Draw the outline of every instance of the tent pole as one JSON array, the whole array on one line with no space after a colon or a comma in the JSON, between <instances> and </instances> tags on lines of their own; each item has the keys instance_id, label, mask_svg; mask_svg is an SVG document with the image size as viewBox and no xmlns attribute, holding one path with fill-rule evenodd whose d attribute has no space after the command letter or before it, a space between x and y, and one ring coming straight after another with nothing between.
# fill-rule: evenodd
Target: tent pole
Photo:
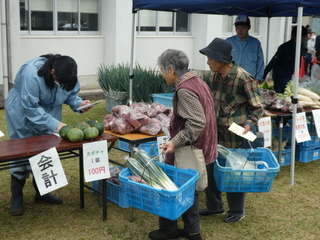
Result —
<instances>
[{"instance_id":1,"label":"tent pole","mask_svg":"<svg viewBox=\"0 0 320 240\"><path fill-rule=\"evenodd\" d=\"M131 48L130 65L130 72L129 89L129 106L133 105L132 104L132 82L134 77L133 68L134 61L135 45L135 27L136 11L133 11L132 18L132 25Z\"/></svg>"},{"instance_id":2,"label":"tent pole","mask_svg":"<svg viewBox=\"0 0 320 240\"><path fill-rule=\"evenodd\" d=\"M302 25L303 7L299 5L298 9L297 28L296 42L295 63L294 85L294 95L292 100L293 106L293 113L292 140L291 147L292 151L291 154L290 185L294 185L294 181L295 161L295 156L296 138L295 140L296 132L296 117L297 111L298 93L299 75L301 48L301 43Z\"/></svg>"},{"instance_id":3,"label":"tent pole","mask_svg":"<svg viewBox=\"0 0 320 240\"><path fill-rule=\"evenodd\" d=\"M266 48L267 46L266 53L266 62L269 62L269 43L270 27L270 22L272 15L272 6L269 6L268 9L268 21L267 25L268 23L267 28L267 44Z\"/></svg>"},{"instance_id":4,"label":"tent pole","mask_svg":"<svg viewBox=\"0 0 320 240\"><path fill-rule=\"evenodd\" d=\"M266 62L269 62L268 55L269 57L269 42L270 28L270 17L268 17L268 21L267 25L268 23L267 30L267 42L266 57Z\"/></svg>"}]
</instances>

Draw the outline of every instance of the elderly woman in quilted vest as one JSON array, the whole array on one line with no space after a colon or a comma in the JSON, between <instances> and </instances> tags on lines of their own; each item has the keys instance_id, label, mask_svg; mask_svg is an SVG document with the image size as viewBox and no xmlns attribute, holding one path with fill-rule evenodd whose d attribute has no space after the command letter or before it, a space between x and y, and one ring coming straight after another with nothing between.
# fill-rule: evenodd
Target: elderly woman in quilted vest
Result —
<instances>
[{"instance_id":1,"label":"elderly woman in quilted vest","mask_svg":"<svg viewBox=\"0 0 320 240\"><path fill-rule=\"evenodd\" d=\"M157 61L163 77L168 85L176 87L173 99L173 114L170 123L170 130L171 140L162 146L162 151L166 156L165 163L174 165L174 155L175 149L190 144L192 141L196 147L202 150L205 158L206 164L212 164L217 156L217 139L216 120L212 92L209 87L195 72L188 69L189 61L187 55L180 50L168 49L160 55ZM184 237L188 239L201 240L199 211L198 206L199 201L197 192L195 192L194 204L182 215L184 225L184 229L178 229L178 224L177 220L174 221L160 217L159 222L160 229L153 231L149 233L149 238L154 240L171 239L180 239L180 237Z\"/></svg>"}]
</instances>

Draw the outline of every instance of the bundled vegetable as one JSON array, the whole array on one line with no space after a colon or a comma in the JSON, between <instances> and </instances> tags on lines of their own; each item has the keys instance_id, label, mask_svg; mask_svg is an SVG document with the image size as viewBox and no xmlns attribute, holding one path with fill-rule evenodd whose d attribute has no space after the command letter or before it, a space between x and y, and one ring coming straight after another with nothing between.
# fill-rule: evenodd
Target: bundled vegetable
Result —
<instances>
[{"instance_id":1,"label":"bundled vegetable","mask_svg":"<svg viewBox=\"0 0 320 240\"><path fill-rule=\"evenodd\" d=\"M136 151L135 155L140 163L146 168L150 170L150 175L152 175L160 185L164 188L168 190L174 191L178 189L174 182L170 179L158 164L147 154L145 150L141 149L137 150L139 151Z\"/></svg>"},{"instance_id":2,"label":"bundled vegetable","mask_svg":"<svg viewBox=\"0 0 320 240\"><path fill-rule=\"evenodd\" d=\"M302 87L298 86L297 91L298 89L298 102L302 107L307 108L320 108L320 97L317 93L313 92L312 91ZM294 94L294 83L292 80L287 83L285 90L283 94L277 94L278 96L279 97L284 99L288 97L292 97Z\"/></svg>"},{"instance_id":3,"label":"bundled vegetable","mask_svg":"<svg viewBox=\"0 0 320 240\"><path fill-rule=\"evenodd\" d=\"M147 182L146 183L149 185L153 187L158 189L162 189L164 187L158 186L160 185L156 183L150 175L148 169L145 169L140 162L133 158L128 158L126 162L126 165L130 170L132 174L142 179L141 183Z\"/></svg>"},{"instance_id":4,"label":"bundled vegetable","mask_svg":"<svg viewBox=\"0 0 320 240\"><path fill-rule=\"evenodd\" d=\"M150 157L144 150L140 149L140 150L136 151L135 155L137 159L137 160L130 158L127 160L126 164L132 173L140 177L144 180L151 186L152 186L156 188L162 188L167 190L174 191L178 189L178 188L175 184L167 175L155 161L155 160Z\"/></svg>"}]
</instances>

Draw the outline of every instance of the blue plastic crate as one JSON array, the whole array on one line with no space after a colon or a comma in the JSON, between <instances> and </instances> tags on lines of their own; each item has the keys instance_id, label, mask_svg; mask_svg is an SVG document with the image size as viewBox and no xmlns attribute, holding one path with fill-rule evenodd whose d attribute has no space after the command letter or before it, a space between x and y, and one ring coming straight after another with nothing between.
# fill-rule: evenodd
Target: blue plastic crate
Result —
<instances>
[{"instance_id":1,"label":"blue plastic crate","mask_svg":"<svg viewBox=\"0 0 320 240\"><path fill-rule=\"evenodd\" d=\"M296 159L297 160L301 162L308 162L320 159L320 147L316 147L312 146L305 147L303 146L297 145L295 157Z\"/></svg>"},{"instance_id":2,"label":"blue plastic crate","mask_svg":"<svg viewBox=\"0 0 320 240\"><path fill-rule=\"evenodd\" d=\"M154 94L152 95L155 103L156 102L157 102L162 104L166 106L172 107L172 101L174 93L164 93L162 94Z\"/></svg>"},{"instance_id":3,"label":"blue plastic crate","mask_svg":"<svg viewBox=\"0 0 320 240\"><path fill-rule=\"evenodd\" d=\"M280 166L284 166L292 164L291 163L291 148L286 149L282 150L282 154L281 159ZM278 159L278 151L274 151L273 154L274 154L276 159Z\"/></svg>"},{"instance_id":4,"label":"blue plastic crate","mask_svg":"<svg viewBox=\"0 0 320 240\"><path fill-rule=\"evenodd\" d=\"M297 143L297 146L308 147L320 147L320 138L316 136L310 136L311 138L311 140L299 143Z\"/></svg>"},{"instance_id":5,"label":"blue plastic crate","mask_svg":"<svg viewBox=\"0 0 320 240\"><path fill-rule=\"evenodd\" d=\"M214 173L214 177L219 190L222 192L269 192L271 188L274 177L276 176L280 168L276 158L270 149L266 148L258 148L253 151L249 156L247 161L265 161L269 165L269 169L248 169L234 170L230 167L225 167L225 160L219 157L215 162ZM248 154L252 150L246 150Z\"/></svg>"},{"instance_id":6,"label":"blue plastic crate","mask_svg":"<svg viewBox=\"0 0 320 240\"><path fill-rule=\"evenodd\" d=\"M152 157L158 155L158 145L157 141L153 141L151 142L143 143L135 147L138 147L138 149L142 149L146 151L148 155ZM124 141L118 140L118 148L124 151L129 152L130 152L129 145L129 143Z\"/></svg>"},{"instance_id":7,"label":"blue plastic crate","mask_svg":"<svg viewBox=\"0 0 320 240\"><path fill-rule=\"evenodd\" d=\"M123 186L117 185L111 182L106 180L107 194L107 199L112 202L123 208L127 208L129 207L126 195ZM98 191L100 190L100 182L98 181L93 181L92 184L92 188Z\"/></svg>"},{"instance_id":8,"label":"blue plastic crate","mask_svg":"<svg viewBox=\"0 0 320 240\"><path fill-rule=\"evenodd\" d=\"M106 180L107 195L107 199L112 202L123 208L127 208L129 207L127 199L124 188L125 187L115 184L112 182ZM92 181L92 188L98 191L100 191L100 181L98 180L96 181Z\"/></svg>"},{"instance_id":9,"label":"blue plastic crate","mask_svg":"<svg viewBox=\"0 0 320 240\"><path fill-rule=\"evenodd\" d=\"M177 191L171 191L163 189L157 189L145 184L140 183L129 180L128 176L132 175L128 168L124 170L120 173L120 181L122 186L124 186L129 205L144 211L169 219L174 220L178 218L189 208L193 205L194 200L195 188L199 175L197 171L190 169L187 170L173 166L164 164L156 161L157 163L169 177L179 188Z\"/></svg>"},{"instance_id":10,"label":"blue plastic crate","mask_svg":"<svg viewBox=\"0 0 320 240\"><path fill-rule=\"evenodd\" d=\"M287 142L286 146L290 146L291 145L292 131L292 126L284 126L282 130L282 141L284 141L288 139L288 142ZM279 128L272 128L272 136L274 136L278 141L279 139Z\"/></svg>"}]
</instances>

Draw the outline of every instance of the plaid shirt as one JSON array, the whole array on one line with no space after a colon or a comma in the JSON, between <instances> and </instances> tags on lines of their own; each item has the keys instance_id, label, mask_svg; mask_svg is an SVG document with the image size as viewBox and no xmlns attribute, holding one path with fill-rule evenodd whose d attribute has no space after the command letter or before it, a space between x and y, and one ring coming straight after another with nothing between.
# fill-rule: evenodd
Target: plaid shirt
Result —
<instances>
[{"instance_id":1,"label":"plaid shirt","mask_svg":"<svg viewBox=\"0 0 320 240\"><path fill-rule=\"evenodd\" d=\"M256 124L263 111L262 100L257 84L248 72L234 63L230 71L224 79L220 73L214 73L211 85L213 91L217 123L219 144L229 148L238 148L241 146L243 138L234 134L228 130L229 126L234 122L242 126L246 123Z\"/></svg>"}]
</instances>

